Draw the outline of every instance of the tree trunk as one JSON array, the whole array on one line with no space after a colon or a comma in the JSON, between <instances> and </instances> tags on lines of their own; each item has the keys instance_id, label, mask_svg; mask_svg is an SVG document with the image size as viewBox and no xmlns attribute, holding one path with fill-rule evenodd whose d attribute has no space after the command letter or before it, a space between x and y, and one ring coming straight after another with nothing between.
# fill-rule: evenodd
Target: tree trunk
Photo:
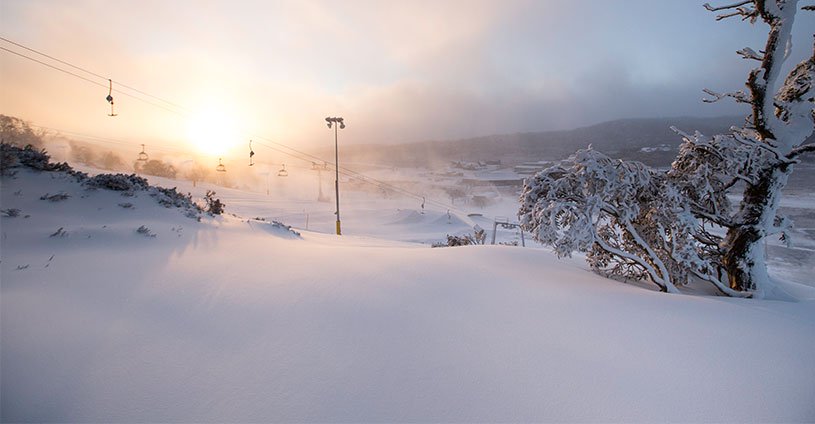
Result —
<instances>
[{"instance_id":1,"label":"tree trunk","mask_svg":"<svg viewBox=\"0 0 815 424\"><path fill-rule=\"evenodd\" d=\"M760 173L756 184L747 184L736 220L740 224L728 230L723 246L726 252L723 258L723 263L727 272L730 286L733 290L763 292L767 281L764 238L772 232L777 211L780 201L781 191L786 184L789 175L792 171L792 164L776 162Z\"/></svg>"}]
</instances>

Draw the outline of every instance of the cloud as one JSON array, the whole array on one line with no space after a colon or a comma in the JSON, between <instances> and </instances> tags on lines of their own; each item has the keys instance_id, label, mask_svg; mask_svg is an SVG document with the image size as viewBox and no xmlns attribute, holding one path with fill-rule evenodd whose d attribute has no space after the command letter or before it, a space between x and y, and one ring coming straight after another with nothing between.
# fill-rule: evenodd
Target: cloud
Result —
<instances>
[{"instance_id":1,"label":"cloud","mask_svg":"<svg viewBox=\"0 0 815 424\"><path fill-rule=\"evenodd\" d=\"M115 1L88 0L41 2L4 0L0 17L5 36L192 109L210 108L212 102L240 117L246 130L295 145L313 145L325 141L324 116L343 115L349 122L345 137L356 143L394 142L454 138L496 133L569 128L622 117L731 114L743 110L733 104L705 105L700 102L702 88L739 89L750 65L732 53L747 44L759 48L765 28L732 22L718 23L699 6L676 2L650 1L610 2L492 1L398 2L325 0L311 2ZM173 142L183 139L185 120L121 95L117 99L120 115L114 123L105 116L104 89L2 53L1 107L5 113L67 129L133 139L156 138ZM799 17L795 54L804 54L810 44L812 17Z\"/></svg>"}]
</instances>

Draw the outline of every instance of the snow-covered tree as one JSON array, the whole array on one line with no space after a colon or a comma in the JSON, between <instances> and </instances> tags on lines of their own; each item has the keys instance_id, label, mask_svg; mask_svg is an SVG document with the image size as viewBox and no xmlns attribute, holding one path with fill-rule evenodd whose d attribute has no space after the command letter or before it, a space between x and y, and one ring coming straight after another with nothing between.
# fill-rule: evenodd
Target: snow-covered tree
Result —
<instances>
[{"instance_id":1,"label":"snow-covered tree","mask_svg":"<svg viewBox=\"0 0 815 424\"><path fill-rule=\"evenodd\" d=\"M649 168L641 163L613 159L591 148L579 151L558 165L546 169L525 181L519 213L520 224L537 240L552 247L559 256L569 256L574 252L586 252L589 266L600 272L628 279L649 280L667 292L678 292L677 285L684 285L692 278L700 278L713 284L725 294L736 296L741 294L730 289L717 278L716 257L697 241L697 221L689 201L680 188L664 173Z\"/></svg>"},{"instance_id":2,"label":"snow-covered tree","mask_svg":"<svg viewBox=\"0 0 815 424\"><path fill-rule=\"evenodd\" d=\"M0 140L5 143L20 147L24 147L30 145L37 149L41 149L44 145L43 139L45 135L45 130L33 130L28 122L18 118L0 114Z\"/></svg>"},{"instance_id":3,"label":"snow-covered tree","mask_svg":"<svg viewBox=\"0 0 815 424\"><path fill-rule=\"evenodd\" d=\"M782 82L781 70L790 48L792 27L798 6L796 0L745 0L719 7L705 6L710 11L725 11L718 19L739 16L752 22L760 19L770 27L767 42L761 53L746 47L738 52L744 58L761 62L747 77L747 92L720 93L704 90L712 97L709 102L728 97L751 105L751 114L743 128L734 128L731 134L708 137L700 133L688 134L675 129L685 140L668 173L654 171L639 163L615 160L591 149L579 151L560 165L549 168L526 180L518 214L522 224L538 240L553 247L559 255L569 255L575 251L585 252L593 269L628 278L649 279L665 291L672 292L691 279L706 280L728 296L761 297L770 289L764 258L764 237L780 233L783 239L789 221L778 214L781 192L800 155L815 151L815 144L804 144L815 128L815 54L796 65ZM731 204L728 193L742 189L741 200L737 207Z\"/></svg>"},{"instance_id":4,"label":"snow-covered tree","mask_svg":"<svg viewBox=\"0 0 815 424\"><path fill-rule=\"evenodd\" d=\"M762 296L770 287L764 260L764 237L784 232L788 220L778 214L781 192L801 154L815 151L815 144L804 144L815 128L815 112L812 107L815 96L815 44L811 56L798 63L783 80L781 71L790 51L792 27L798 7L797 0L748 0L718 7L704 4L709 11L723 11L716 20L738 16L753 23L760 20L770 26L764 49L757 52L748 47L737 52L746 59L759 61L759 66L749 72L746 83L747 89L725 94L704 90L713 97L705 101L714 102L726 97L750 105L751 113L742 128L734 128L732 134L710 138L698 133L691 135L683 133L684 143L671 171L675 180L685 180L684 191L692 200L695 214L704 221L726 228L727 232L723 240L709 239L710 246L717 244L721 254L721 265L733 290L754 292L756 296ZM741 200L735 211L731 211L726 195L730 189L743 186ZM815 10L812 5L803 9Z\"/></svg>"}]
</instances>

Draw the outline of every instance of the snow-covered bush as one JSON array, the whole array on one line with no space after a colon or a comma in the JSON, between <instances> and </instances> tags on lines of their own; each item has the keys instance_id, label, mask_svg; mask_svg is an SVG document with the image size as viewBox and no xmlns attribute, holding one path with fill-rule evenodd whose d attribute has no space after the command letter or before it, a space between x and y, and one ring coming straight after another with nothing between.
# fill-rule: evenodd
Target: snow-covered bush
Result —
<instances>
[{"instance_id":1,"label":"snow-covered bush","mask_svg":"<svg viewBox=\"0 0 815 424\"><path fill-rule=\"evenodd\" d=\"M184 211L185 216L195 219L199 218L203 209L193 202L189 194L185 195L178 192L175 188L169 189L160 187L150 186L146 179L134 174L101 174L91 177L85 173L73 170L67 163L51 163L49 155L43 150L39 151L30 146L22 148L5 143L0 143L0 162L2 166L2 175L9 175L10 168L19 168L23 167L40 171L57 172L63 172L90 189L102 189L120 191L124 195L132 196L139 192L146 192L156 199L158 203L168 207L176 207ZM65 200L68 194L46 195L41 199L54 201ZM223 204L218 201L222 212Z\"/></svg>"},{"instance_id":2,"label":"snow-covered bush","mask_svg":"<svg viewBox=\"0 0 815 424\"><path fill-rule=\"evenodd\" d=\"M446 242L433 243L430 247L452 247L472 245L484 245L486 238L486 232L480 226L476 225L473 234L453 235L446 235L447 241Z\"/></svg>"},{"instance_id":3,"label":"snow-covered bush","mask_svg":"<svg viewBox=\"0 0 815 424\"><path fill-rule=\"evenodd\" d=\"M151 195L153 197L158 201L158 203L166 207L175 207L189 209L201 209L193 202L190 194L185 195L177 191L175 187L171 189L160 187L153 187Z\"/></svg>"},{"instance_id":4,"label":"snow-covered bush","mask_svg":"<svg viewBox=\"0 0 815 424\"><path fill-rule=\"evenodd\" d=\"M207 190L204 198L205 204L205 211L212 215L219 215L224 212L225 204L218 199L214 197L216 193L211 190Z\"/></svg>"},{"instance_id":5,"label":"snow-covered bush","mask_svg":"<svg viewBox=\"0 0 815 424\"><path fill-rule=\"evenodd\" d=\"M156 234L152 233L150 229L143 225L136 229L136 233L137 233L146 237L155 238Z\"/></svg>"},{"instance_id":6,"label":"snow-covered bush","mask_svg":"<svg viewBox=\"0 0 815 424\"><path fill-rule=\"evenodd\" d=\"M131 191L144 190L149 187L149 183L145 178L132 174L128 175L124 174L100 174L89 178L85 181L85 185L91 188L99 188L117 191Z\"/></svg>"},{"instance_id":7,"label":"snow-covered bush","mask_svg":"<svg viewBox=\"0 0 815 424\"><path fill-rule=\"evenodd\" d=\"M19 147L30 145L35 149L40 149L43 144L44 131L36 131L32 129L28 122L21 119L0 114L0 140L5 143Z\"/></svg>"},{"instance_id":8,"label":"snow-covered bush","mask_svg":"<svg viewBox=\"0 0 815 424\"><path fill-rule=\"evenodd\" d=\"M7 143L0 143L0 168L3 172L4 176L9 168L26 167L41 171L69 171L73 169L66 163L54 163L50 162L50 157L44 149L38 150L31 145L27 145L23 148Z\"/></svg>"},{"instance_id":9,"label":"snow-covered bush","mask_svg":"<svg viewBox=\"0 0 815 424\"><path fill-rule=\"evenodd\" d=\"M590 149L580 150L559 165L548 168L529 178L524 183L519 214L520 223L537 241L553 247L558 256L569 256L575 251L587 253L587 260L594 270L635 279L650 279L664 291L677 292L665 261L654 250L647 236L656 237L652 232L645 231L654 224L645 220L660 217L652 204L658 196L662 181L657 174L641 163L615 160L589 147Z\"/></svg>"},{"instance_id":10,"label":"snow-covered bush","mask_svg":"<svg viewBox=\"0 0 815 424\"><path fill-rule=\"evenodd\" d=\"M7 208L9 209L4 209L0 210L0 214L7 217L18 217L20 214L21 210L16 208Z\"/></svg>"},{"instance_id":11,"label":"snow-covered bush","mask_svg":"<svg viewBox=\"0 0 815 424\"><path fill-rule=\"evenodd\" d=\"M298 231L294 230L291 226L275 220L271 220L271 226L274 228L291 233L293 236L300 237L301 235Z\"/></svg>"},{"instance_id":12,"label":"snow-covered bush","mask_svg":"<svg viewBox=\"0 0 815 424\"><path fill-rule=\"evenodd\" d=\"M51 202L57 202L61 201L66 200L71 196L66 193L59 193L52 195L51 195L47 193L39 198L41 199L39 200L47 200Z\"/></svg>"},{"instance_id":13,"label":"snow-covered bush","mask_svg":"<svg viewBox=\"0 0 815 424\"><path fill-rule=\"evenodd\" d=\"M613 159L591 148L577 152L568 159L527 179L522 193L519 217L522 227L531 233L534 239L553 248L559 256L569 256L574 252L584 252L590 266L598 272L627 279L652 281L664 292L678 292L677 286L686 284L692 277L704 277L714 273L715 267L711 257L696 241L696 218L692 213L690 204L681 191L665 174L649 168L641 163ZM726 294L740 295L716 281L704 278Z\"/></svg>"}]
</instances>

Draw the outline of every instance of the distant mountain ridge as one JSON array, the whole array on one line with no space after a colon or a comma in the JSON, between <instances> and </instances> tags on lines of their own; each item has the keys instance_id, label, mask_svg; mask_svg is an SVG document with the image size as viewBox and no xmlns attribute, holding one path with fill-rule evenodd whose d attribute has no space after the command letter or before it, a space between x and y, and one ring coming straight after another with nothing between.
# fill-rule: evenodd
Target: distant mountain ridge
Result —
<instances>
[{"instance_id":1,"label":"distant mountain ridge","mask_svg":"<svg viewBox=\"0 0 815 424\"><path fill-rule=\"evenodd\" d=\"M570 130L535 132L495 135L447 141L429 141L386 146L376 145L356 145L341 147L341 155L349 162L386 164L396 166L438 166L457 160L471 161L500 160L509 166L529 161L561 159L588 145L611 156L642 161L653 166L668 166L675 156L682 138L669 128L674 126L687 132L699 131L709 135L725 133L733 126L740 126L744 121L744 116L724 116L711 118L689 117L641 118L615 120Z\"/></svg>"}]
</instances>

